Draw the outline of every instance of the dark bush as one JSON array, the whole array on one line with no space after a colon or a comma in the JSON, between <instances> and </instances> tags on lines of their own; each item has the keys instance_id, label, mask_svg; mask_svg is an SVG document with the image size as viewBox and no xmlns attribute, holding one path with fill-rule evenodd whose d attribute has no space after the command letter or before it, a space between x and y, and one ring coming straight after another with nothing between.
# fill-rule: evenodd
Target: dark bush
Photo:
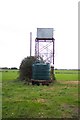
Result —
<instances>
[{"instance_id":1,"label":"dark bush","mask_svg":"<svg viewBox=\"0 0 80 120\"><path fill-rule=\"evenodd\" d=\"M19 69L19 74L20 72L19 79L22 80L26 80L31 79L32 75L32 64L38 59L34 56L29 56L31 57L24 58L21 63Z\"/></svg>"}]
</instances>

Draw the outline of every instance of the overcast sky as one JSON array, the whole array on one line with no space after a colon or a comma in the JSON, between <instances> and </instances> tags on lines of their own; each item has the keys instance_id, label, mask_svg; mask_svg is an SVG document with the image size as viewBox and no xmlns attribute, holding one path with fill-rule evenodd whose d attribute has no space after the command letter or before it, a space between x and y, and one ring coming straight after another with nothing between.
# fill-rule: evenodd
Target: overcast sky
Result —
<instances>
[{"instance_id":1,"label":"overcast sky","mask_svg":"<svg viewBox=\"0 0 80 120\"><path fill-rule=\"evenodd\" d=\"M29 56L30 52L29 53L30 32L32 32L33 45L32 52L33 56L35 52L35 45L34 47L37 29L38 28L53 28L55 29L54 33L55 43L55 68L76 68L74 69L78 68L78 1L76 0L0 0L0 67L19 67L20 64L22 60L23 59L28 56Z\"/></svg>"}]
</instances>

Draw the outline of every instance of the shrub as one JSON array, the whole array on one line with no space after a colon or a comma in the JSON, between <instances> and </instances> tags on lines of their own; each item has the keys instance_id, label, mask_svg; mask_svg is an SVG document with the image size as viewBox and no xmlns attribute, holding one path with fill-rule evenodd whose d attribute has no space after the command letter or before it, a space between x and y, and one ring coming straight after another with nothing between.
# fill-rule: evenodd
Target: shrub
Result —
<instances>
[{"instance_id":1,"label":"shrub","mask_svg":"<svg viewBox=\"0 0 80 120\"><path fill-rule=\"evenodd\" d=\"M38 59L34 56L29 56L31 57L24 58L21 63L19 69L19 74L20 72L19 79L22 80L26 80L31 79L32 75L32 64Z\"/></svg>"}]
</instances>

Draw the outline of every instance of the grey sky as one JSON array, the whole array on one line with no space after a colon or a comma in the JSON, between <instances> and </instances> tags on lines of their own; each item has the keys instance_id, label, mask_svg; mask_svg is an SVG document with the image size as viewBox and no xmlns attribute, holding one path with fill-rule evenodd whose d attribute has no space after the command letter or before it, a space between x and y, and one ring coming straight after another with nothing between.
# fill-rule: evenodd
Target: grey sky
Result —
<instances>
[{"instance_id":1,"label":"grey sky","mask_svg":"<svg viewBox=\"0 0 80 120\"><path fill-rule=\"evenodd\" d=\"M36 30L41 27L43 28L47 27L54 28L55 30L54 34L55 42L55 68L78 68L78 24L78 1L76 0L0 0L0 67L15 67L13 66L19 67L21 61L24 57L29 56L29 48L30 32L32 32L33 37L33 46L32 53L34 56L34 50L35 50L34 46L35 42L34 43L36 36Z\"/></svg>"}]
</instances>

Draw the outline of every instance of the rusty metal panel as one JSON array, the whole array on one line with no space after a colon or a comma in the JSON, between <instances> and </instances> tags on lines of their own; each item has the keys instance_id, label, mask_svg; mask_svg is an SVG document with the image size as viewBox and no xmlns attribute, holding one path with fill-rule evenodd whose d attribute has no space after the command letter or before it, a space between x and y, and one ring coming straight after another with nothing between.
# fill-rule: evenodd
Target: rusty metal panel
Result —
<instances>
[{"instance_id":1,"label":"rusty metal panel","mask_svg":"<svg viewBox=\"0 0 80 120\"><path fill-rule=\"evenodd\" d=\"M37 28L37 38L53 38L53 28Z\"/></svg>"}]
</instances>

